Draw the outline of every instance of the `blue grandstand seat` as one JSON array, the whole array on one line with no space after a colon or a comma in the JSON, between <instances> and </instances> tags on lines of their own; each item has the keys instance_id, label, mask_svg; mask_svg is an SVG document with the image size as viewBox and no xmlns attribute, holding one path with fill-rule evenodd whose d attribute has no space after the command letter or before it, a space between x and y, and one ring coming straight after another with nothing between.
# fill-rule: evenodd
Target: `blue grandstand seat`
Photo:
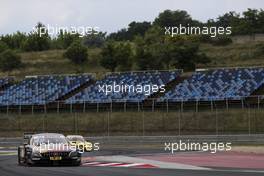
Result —
<instances>
[{"instance_id":1,"label":"blue grandstand seat","mask_svg":"<svg viewBox=\"0 0 264 176\"><path fill-rule=\"evenodd\" d=\"M67 103L83 103L81 102L99 103L120 102L138 102L142 101L148 97L144 92L140 93L134 91L112 92L106 95L106 93L99 90L99 86L108 85L113 85L114 83L117 85L131 85L135 86L140 85L143 87L146 85L159 85L157 86L165 85L169 82L175 79L180 75L181 71L177 70L178 71L161 71L155 72L157 71L147 72L134 72L118 73L114 73L107 75L104 79L98 80L95 84L90 86L81 92L72 97L67 100ZM151 95L154 92L150 92Z\"/></svg>"},{"instance_id":2,"label":"blue grandstand seat","mask_svg":"<svg viewBox=\"0 0 264 176\"><path fill-rule=\"evenodd\" d=\"M24 79L22 82L13 85L8 88L0 93L0 105L31 105L33 104L40 105L54 101L60 97L70 92L85 83L92 79L91 75L73 75L69 76L40 76L28 78Z\"/></svg>"},{"instance_id":3,"label":"blue grandstand seat","mask_svg":"<svg viewBox=\"0 0 264 176\"><path fill-rule=\"evenodd\" d=\"M11 77L7 77L5 78L0 78L0 88L1 88L13 82L13 78Z\"/></svg>"},{"instance_id":4,"label":"blue grandstand seat","mask_svg":"<svg viewBox=\"0 0 264 176\"><path fill-rule=\"evenodd\" d=\"M164 96L159 99L159 101L163 101L168 100L173 102L182 101L191 101L198 100L202 101L221 100L229 99L234 100L240 100L241 98L250 96L256 89L263 85L264 81L264 68L237 68L235 69L221 69L211 70L202 72L196 72L188 79L179 84L173 89L167 92Z\"/></svg>"}]
</instances>

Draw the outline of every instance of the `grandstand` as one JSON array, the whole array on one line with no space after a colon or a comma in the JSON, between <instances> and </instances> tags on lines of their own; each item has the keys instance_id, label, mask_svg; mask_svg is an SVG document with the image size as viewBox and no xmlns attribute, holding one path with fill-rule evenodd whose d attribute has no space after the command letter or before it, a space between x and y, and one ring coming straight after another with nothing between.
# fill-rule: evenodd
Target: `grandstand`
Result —
<instances>
[{"instance_id":1,"label":"grandstand","mask_svg":"<svg viewBox=\"0 0 264 176\"><path fill-rule=\"evenodd\" d=\"M177 85L171 90L167 92L164 96L159 99L161 101L167 100L176 102L179 101L192 101L196 100L201 101L219 101L228 99L231 100L241 100L241 99L249 96L263 85L264 81L264 68L233 68L231 69L219 69L206 71L196 72L188 79Z\"/></svg>"},{"instance_id":2,"label":"grandstand","mask_svg":"<svg viewBox=\"0 0 264 176\"><path fill-rule=\"evenodd\" d=\"M72 102L77 103L87 102L92 103L97 103L122 102L124 101L129 102L141 102L147 98L144 92L140 93L130 92L112 92L106 95L105 92L99 92L99 85L112 85L115 83L119 85L143 85L141 86L150 85L165 85L174 80L181 74L181 71L154 71L152 72L138 72L112 73L108 75L104 78L98 81L93 85L85 89L76 95L70 98L65 102L70 103ZM151 91L150 94L154 94Z\"/></svg>"},{"instance_id":3,"label":"grandstand","mask_svg":"<svg viewBox=\"0 0 264 176\"><path fill-rule=\"evenodd\" d=\"M175 103L182 102L205 101L203 102L231 100L232 101L240 101L255 94L264 87L264 68L225 68L197 71L187 77L182 75L182 70L133 72L113 73L108 74L103 78L98 80L91 74L69 75L56 75L44 76L26 77L23 81L12 84L12 78L4 78L0 79L0 87L3 87L0 96L0 107L12 106L21 108L21 106L34 106L51 105L56 108L59 101L58 106L79 105L86 103L87 105L100 104L114 104L125 103L145 105L146 100L150 99L157 104ZM131 85L165 85L166 90L163 94L151 92L147 95L143 93L131 92L113 92L106 94L98 90L100 85L112 85L113 83ZM256 95L262 95L261 91Z\"/></svg>"},{"instance_id":4,"label":"grandstand","mask_svg":"<svg viewBox=\"0 0 264 176\"><path fill-rule=\"evenodd\" d=\"M4 90L0 95L0 105L4 106L11 105L41 105L49 103L54 101L76 89L82 85L92 80L91 75L72 75L67 76L43 76L29 77L25 79L21 82L13 85Z\"/></svg>"},{"instance_id":5,"label":"grandstand","mask_svg":"<svg viewBox=\"0 0 264 176\"><path fill-rule=\"evenodd\" d=\"M11 77L7 77L5 78L0 78L0 91L5 89L5 88L9 86L7 85L11 85L13 83L14 79Z\"/></svg>"}]
</instances>

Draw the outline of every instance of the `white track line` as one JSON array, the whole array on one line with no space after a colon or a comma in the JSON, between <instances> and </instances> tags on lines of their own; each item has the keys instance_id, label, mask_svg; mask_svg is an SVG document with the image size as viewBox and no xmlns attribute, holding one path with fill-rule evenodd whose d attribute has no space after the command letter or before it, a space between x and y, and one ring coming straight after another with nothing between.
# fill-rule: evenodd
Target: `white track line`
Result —
<instances>
[{"instance_id":1,"label":"white track line","mask_svg":"<svg viewBox=\"0 0 264 176\"><path fill-rule=\"evenodd\" d=\"M102 163L100 162L90 162L86 163L81 164L83 165L94 165Z\"/></svg>"},{"instance_id":2,"label":"white track line","mask_svg":"<svg viewBox=\"0 0 264 176\"><path fill-rule=\"evenodd\" d=\"M145 165L147 164L137 163L133 163L131 164L127 164L115 166L113 167L133 167Z\"/></svg>"},{"instance_id":3,"label":"white track line","mask_svg":"<svg viewBox=\"0 0 264 176\"><path fill-rule=\"evenodd\" d=\"M113 166L121 164L120 165L123 163L102 163L104 164L99 164L94 166Z\"/></svg>"},{"instance_id":4,"label":"white track line","mask_svg":"<svg viewBox=\"0 0 264 176\"><path fill-rule=\"evenodd\" d=\"M166 162L153 160L145 159L134 157L125 156L121 155L116 155L114 156L102 156L96 157L96 160L99 161L119 162L124 163L145 163L154 166L158 168L173 169L194 170L212 170L209 168L202 167L191 165L178 163Z\"/></svg>"}]
</instances>

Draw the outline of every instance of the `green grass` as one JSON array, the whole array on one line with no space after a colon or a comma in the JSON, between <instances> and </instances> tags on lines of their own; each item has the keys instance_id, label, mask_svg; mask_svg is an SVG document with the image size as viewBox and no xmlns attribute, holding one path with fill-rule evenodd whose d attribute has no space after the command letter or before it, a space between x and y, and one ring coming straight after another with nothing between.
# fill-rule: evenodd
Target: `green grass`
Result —
<instances>
[{"instance_id":1,"label":"green grass","mask_svg":"<svg viewBox=\"0 0 264 176\"><path fill-rule=\"evenodd\" d=\"M62 74L66 74L85 73L89 72L94 73L106 71L99 65L98 60L100 49L91 49L87 51L89 55L87 62L81 65L82 66L73 64L67 59L63 57L64 50L53 50L38 52L32 52L18 53L21 55L23 66L24 64L23 68L7 73L0 73L0 76L5 76L10 75L15 76L22 79L24 76L31 75L39 75Z\"/></svg>"},{"instance_id":2,"label":"green grass","mask_svg":"<svg viewBox=\"0 0 264 176\"><path fill-rule=\"evenodd\" d=\"M245 43L241 44L235 43L225 46L214 46L207 44L203 44L201 47L201 51L205 53L210 57L212 58L212 62L206 66L211 67L237 67L258 66L264 66L264 53L259 51L259 48L256 46L260 43L258 42L248 42L250 43Z\"/></svg>"}]
</instances>

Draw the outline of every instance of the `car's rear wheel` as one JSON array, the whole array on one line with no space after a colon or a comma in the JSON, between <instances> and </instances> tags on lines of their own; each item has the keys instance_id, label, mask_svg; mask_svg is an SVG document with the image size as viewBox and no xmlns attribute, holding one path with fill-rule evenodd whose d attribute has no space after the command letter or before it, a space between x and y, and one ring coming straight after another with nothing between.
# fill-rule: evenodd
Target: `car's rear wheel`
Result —
<instances>
[{"instance_id":1,"label":"car's rear wheel","mask_svg":"<svg viewBox=\"0 0 264 176\"><path fill-rule=\"evenodd\" d=\"M74 161L73 164L73 166L80 166L81 165L81 161Z\"/></svg>"},{"instance_id":2,"label":"car's rear wheel","mask_svg":"<svg viewBox=\"0 0 264 176\"><path fill-rule=\"evenodd\" d=\"M21 154L22 156L21 152L22 153L21 149L22 150L24 149L20 147L18 147L18 164L21 165L25 164L25 160L22 158Z\"/></svg>"},{"instance_id":3,"label":"car's rear wheel","mask_svg":"<svg viewBox=\"0 0 264 176\"><path fill-rule=\"evenodd\" d=\"M18 148L18 164L21 165L22 165L22 163L20 155L20 148Z\"/></svg>"}]
</instances>

